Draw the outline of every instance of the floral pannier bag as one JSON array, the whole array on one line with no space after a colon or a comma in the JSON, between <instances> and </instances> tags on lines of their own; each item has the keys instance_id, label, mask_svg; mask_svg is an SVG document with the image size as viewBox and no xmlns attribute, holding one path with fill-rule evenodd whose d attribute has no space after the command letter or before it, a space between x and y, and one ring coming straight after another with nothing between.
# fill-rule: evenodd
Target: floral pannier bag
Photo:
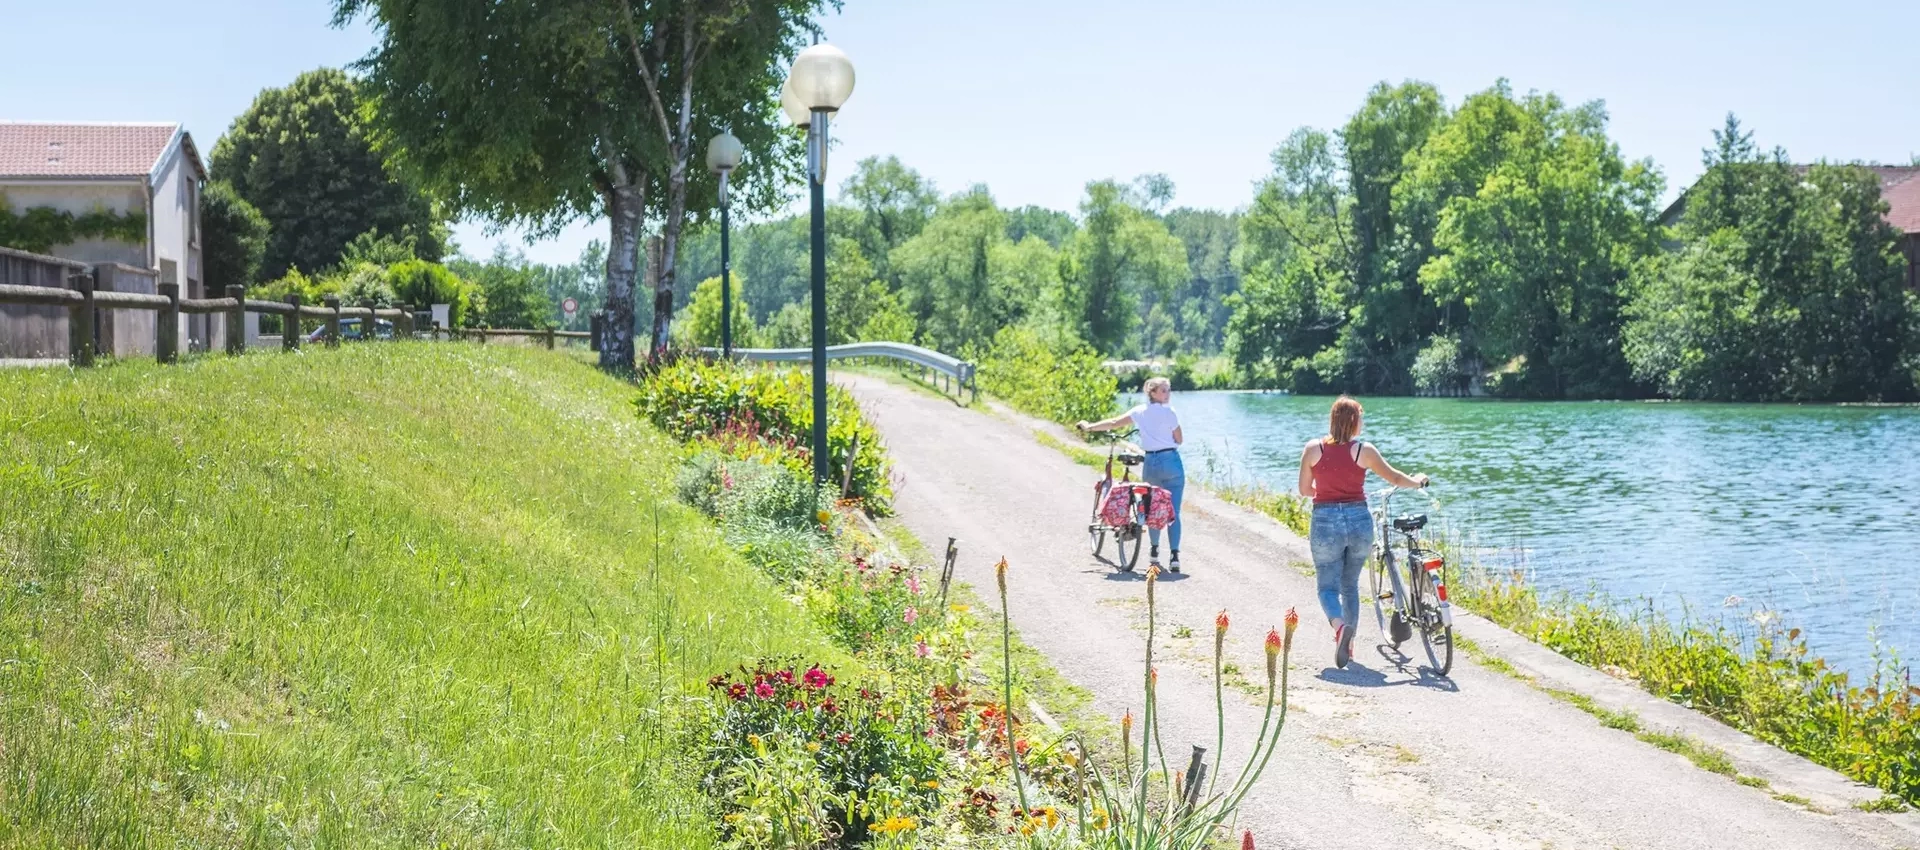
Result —
<instances>
[{"instance_id":1,"label":"floral pannier bag","mask_svg":"<svg viewBox=\"0 0 1920 850\"><path fill-rule=\"evenodd\" d=\"M1153 529L1162 529L1174 522L1175 516L1170 490L1139 482L1114 482L1102 500L1100 514L1102 522L1110 526L1119 527L1129 523L1128 511L1129 491L1139 491L1147 506L1146 525ZM1105 486L1103 481L1095 486Z\"/></svg>"}]
</instances>

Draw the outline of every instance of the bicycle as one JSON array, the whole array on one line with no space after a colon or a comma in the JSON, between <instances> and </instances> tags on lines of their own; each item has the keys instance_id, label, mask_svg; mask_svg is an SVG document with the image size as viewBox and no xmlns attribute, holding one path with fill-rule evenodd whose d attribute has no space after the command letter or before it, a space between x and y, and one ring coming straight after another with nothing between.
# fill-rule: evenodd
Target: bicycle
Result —
<instances>
[{"instance_id":1,"label":"bicycle","mask_svg":"<svg viewBox=\"0 0 1920 850\"><path fill-rule=\"evenodd\" d=\"M1091 554L1100 558L1108 533L1113 533L1116 549L1115 563L1122 572L1133 572L1139 558L1147 528L1146 522L1153 488L1145 483L1134 481L1132 474L1133 469L1144 464L1146 453L1124 440L1137 434L1137 428L1110 437L1108 454L1103 478L1095 486L1095 500L1088 528ZM1115 485L1129 488L1128 522L1117 526L1107 524L1102 515L1102 507L1106 502L1112 489ZM1122 463L1121 479L1115 480L1113 470L1116 458ZM1126 451L1118 450L1124 443Z\"/></svg>"},{"instance_id":2,"label":"bicycle","mask_svg":"<svg viewBox=\"0 0 1920 850\"><path fill-rule=\"evenodd\" d=\"M1417 627L1433 670L1440 676L1448 676L1453 660L1452 614L1446 586L1446 557L1419 534L1428 522L1427 514L1391 515L1390 500L1401 488L1389 487L1379 492L1380 504L1372 512L1376 528L1373 556L1370 560L1370 588L1377 624L1396 652ZM1397 556L1390 532L1399 534L1407 565L1407 580L1403 583L1395 567ZM1390 581L1391 589L1383 592L1382 576ZM1391 620L1382 601L1391 600Z\"/></svg>"}]
</instances>

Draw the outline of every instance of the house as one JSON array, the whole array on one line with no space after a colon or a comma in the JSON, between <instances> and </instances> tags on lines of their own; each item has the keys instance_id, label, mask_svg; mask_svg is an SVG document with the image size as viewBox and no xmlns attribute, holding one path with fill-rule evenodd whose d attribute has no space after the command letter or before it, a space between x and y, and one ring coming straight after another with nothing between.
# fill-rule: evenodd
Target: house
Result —
<instances>
[{"instance_id":1,"label":"house","mask_svg":"<svg viewBox=\"0 0 1920 850\"><path fill-rule=\"evenodd\" d=\"M1899 247L1906 260L1906 280L1909 290L1920 291L1920 165L1905 166L1862 165L1879 177L1882 199L1889 205L1884 217L1900 235ZM1668 227L1677 225L1684 213L1687 195L1684 191L1661 215L1658 223ZM1794 166L1803 173L1808 166Z\"/></svg>"},{"instance_id":2,"label":"house","mask_svg":"<svg viewBox=\"0 0 1920 850\"><path fill-rule=\"evenodd\" d=\"M110 289L153 292L157 282L179 282L183 298L211 297L204 291L200 237L200 195L208 173L193 140L181 125L172 123L77 123L0 121L0 206L21 217L38 208L71 215L75 223L70 241L49 246L0 245L31 250L109 270ZM120 354L151 350L153 313L120 310L98 323L109 338L118 325L121 339L102 339L102 349ZM181 340L199 351L221 346L221 327L204 315L182 315Z\"/></svg>"}]
</instances>

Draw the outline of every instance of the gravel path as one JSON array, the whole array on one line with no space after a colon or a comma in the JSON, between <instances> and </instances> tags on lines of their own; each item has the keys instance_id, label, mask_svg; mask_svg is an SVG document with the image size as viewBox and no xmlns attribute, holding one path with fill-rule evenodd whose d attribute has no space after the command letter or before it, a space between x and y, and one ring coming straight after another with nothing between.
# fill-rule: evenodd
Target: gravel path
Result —
<instances>
[{"instance_id":1,"label":"gravel path","mask_svg":"<svg viewBox=\"0 0 1920 850\"><path fill-rule=\"evenodd\" d=\"M1291 712L1279 751L1242 810L1240 825L1252 829L1263 848L1698 848L1847 848L1920 847L1909 816L1868 815L1808 792L1827 814L1772 798L1774 791L1743 786L1621 732L1521 681L1460 656L1450 680L1435 678L1380 646L1370 616L1364 620L1350 668L1333 668L1331 636L1317 605L1305 543L1274 523L1188 488L1182 575L1164 577L1159 587L1162 731L1170 760L1185 762L1189 744L1214 744L1214 701L1209 666L1215 612L1227 608L1235 623L1227 641L1230 660L1258 680L1263 666L1259 640L1293 606L1302 617L1293 654ZM1033 422L979 412L879 378L838 374L835 379L853 390L884 435L900 476L897 507L905 524L934 552L960 537L959 578L991 593L993 561L1008 557L1012 621L1021 634L1113 717L1140 709L1145 612L1143 580L1088 556L1084 532L1096 473L1034 440ZM1258 701L1228 690L1226 763L1230 778L1260 720ZM1770 779L1804 769L1815 787L1838 776L1769 748L1755 758L1784 760ZM1462 629L1489 647L1507 645L1484 621L1462 621ZM1178 625L1191 629L1191 638L1171 637Z\"/></svg>"}]
</instances>

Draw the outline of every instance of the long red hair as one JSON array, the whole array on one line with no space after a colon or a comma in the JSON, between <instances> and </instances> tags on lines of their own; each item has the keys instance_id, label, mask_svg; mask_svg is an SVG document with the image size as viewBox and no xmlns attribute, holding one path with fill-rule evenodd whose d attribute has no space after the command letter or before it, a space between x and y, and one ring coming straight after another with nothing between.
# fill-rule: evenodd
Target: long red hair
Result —
<instances>
[{"instance_id":1,"label":"long red hair","mask_svg":"<svg viewBox=\"0 0 1920 850\"><path fill-rule=\"evenodd\" d=\"M1332 404L1329 421L1329 442L1337 444L1344 444L1353 440L1360 430L1363 409L1358 401L1343 394Z\"/></svg>"}]
</instances>

